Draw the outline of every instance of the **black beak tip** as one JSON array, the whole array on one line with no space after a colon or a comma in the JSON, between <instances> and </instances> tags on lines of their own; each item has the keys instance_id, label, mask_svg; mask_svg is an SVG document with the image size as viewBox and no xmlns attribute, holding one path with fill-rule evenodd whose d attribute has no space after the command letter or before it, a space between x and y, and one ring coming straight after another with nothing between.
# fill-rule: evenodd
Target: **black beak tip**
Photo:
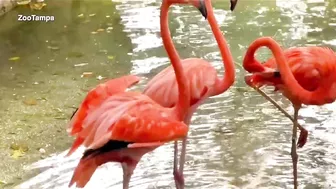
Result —
<instances>
[{"instance_id":1,"label":"black beak tip","mask_svg":"<svg viewBox=\"0 0 336 189\"><path fill-rule=\"evenodd\" d=\"M200 8L199 9L199 10L204 18L207 19L207 12L205 6L204 8L202 7Z\"/></svg>"},{"instance_id":2,"label":"black beak tip","mask_svg":"<svg viewBox=\"0 0 336 189\"><path fill-rule=\"evenodd\" d=\"M231 4L230 9L232 12L235 8L238 0L230 0L230 4Z\"/></svg>"},{"instance_id":3,"label":"black beak tip","mask_svg":"<svg viewBox=\"0 0 336 189\"><path fill-rule=\"evenodd\" d=\"M204 1L201 0L200 3L200 5L199 10L204 18L207 19L207 11L206 6L204 2Z\"/></svg>"}]
</instances>

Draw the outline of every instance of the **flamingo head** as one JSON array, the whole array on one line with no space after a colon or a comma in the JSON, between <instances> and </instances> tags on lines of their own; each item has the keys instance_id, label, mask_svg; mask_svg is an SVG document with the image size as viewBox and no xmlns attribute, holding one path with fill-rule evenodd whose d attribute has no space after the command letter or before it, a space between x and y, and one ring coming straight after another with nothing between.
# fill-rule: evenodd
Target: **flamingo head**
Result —
<instances>
[{"instance_id":1,"label":"flamingo head","mask_svg":"<svg viewBox=\"0 0 336 189\"><path fill-rule=\"evenodd\" d=\"M259 72L251 74L247 74L244 78L247 85L253 88L255 87L259 88L265 85L275 86L275 91L279 90L282 85L281 75L279 71L265 71L263 72Z\"/></svg>"}]
</instances>

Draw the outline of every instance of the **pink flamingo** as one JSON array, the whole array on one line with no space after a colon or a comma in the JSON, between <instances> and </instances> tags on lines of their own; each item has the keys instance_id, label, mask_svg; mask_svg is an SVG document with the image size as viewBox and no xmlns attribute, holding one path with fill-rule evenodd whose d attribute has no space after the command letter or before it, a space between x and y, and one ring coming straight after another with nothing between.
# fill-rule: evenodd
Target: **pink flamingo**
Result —
<instances>
[{"instance_id":1,"label":"pink flamingo","mask_svg":"<svg viewBox=\"0 0 336 189\"><path fill-rule=\"evenodd\" d=\"M190 88L191 97L189 102L190 106L188 109L184 109L186 116L183 122L189 126L192 115L198 107L201 104L209 97L218 95L226 91L234 83L235 75L235 69L232 56L225 39L220 30L213 12L211 0L200 0L202 6L200 10L207 19L217 42L221 53L225 70L224 77L219 79L216 69L208 62L204 60L196 58L190 58L182 60L182 65L187 76L186 78ZM143 93L150 97L155 101L165 107L174 107L178 101L178 94L177 81L175 80L173 68L170 66L165 69L155 76L148 84ZM182 147L179 164L181 164L178 171L177 166L178 143L175 140L174 147L174 168L173 172L176 186L177 189L184 189L184 178L183 173L185 158L187 137L185 137L182 143ZM163 30L169 30L167 17L161 17L160 21ZM235 8L237 1L231 0L231 11ZM175 48L172 46L172 50L176 54L176 58L180 60ZM167 40L173 43L170 36Z\"/></svg>"},{"instance_id":2,"label":"pink flamingo","mask_svg":"<svg viewBox=\"0 0 336 189\"><path fill-rule=\"evenodd\" d=\"M297 167L298 155L296 150L297 128L301 129L301 133L298 145L302 147L306 143L308 132L304 131L302 127L298 125L298 112L302 105L302 104L311 105L322 105L334 102L336 99L336 56L335 52L328 48L318 47L303 47L291 48L283 51L276 41L269 37L261 37L252 42L247 51L243 62L244 68L253 74L245 76L245 80L248 85L260 91L259 88L265 85L274 86L276 90L280 90L284 96L288 98L292 102L294 109L294 119L284 110L281 111L293 121L292 142L291 154L293 166L294 189L297 189L298 185L297 180ZM254 56L256 51L263 46L269 47L275 57L267 60L265 64L262 64L256 60ZM282 109L279 105L278 109Z\"/></svg>"},{"instance_id":3,"label":"pink flamingo","mask_svg":"<svg viewBox=\"0 0 336 189\"><path fill-rule=\"evenodd\" d=\"M143 155L151 151L167 142L181 139L187 136L188 126L182 122L187 113L184 110L189 108L190 97L189 84L179 58L170 40L170 32L161 24L161 33L164 45L172 64L177 82L178 94L178 99L176 104L169 108L161 106L146 95L138 92L125 92L126 89L139 81L138 77L132 75L110 80L102 84L91 90L72 117L67 131L76 138L68 154L69 155L75 151L82 144L87 148L74 172L73 176L69 184L69 187L76 183L76 187L84 187L99 166L108 162L117 162L121 163L123 171L123 189L128 189L130 180L134 170ZM168 9L173 4L191 4L199 8L200 3L190 0L163 0L161 8L161 16L164 20L168 19ZM185 60L186 64L191 64L191 61Z\"/></svg>"}]
</instances>

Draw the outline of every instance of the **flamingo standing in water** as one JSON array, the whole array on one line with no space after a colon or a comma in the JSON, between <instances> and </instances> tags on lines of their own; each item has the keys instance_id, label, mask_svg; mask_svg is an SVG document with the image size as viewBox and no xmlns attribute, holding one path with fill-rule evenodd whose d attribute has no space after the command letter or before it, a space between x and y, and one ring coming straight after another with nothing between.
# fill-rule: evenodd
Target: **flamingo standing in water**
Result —
<instances>
[{"instance_id":1,"label":"flamingo standing in water","mask_svg":"<svg viewBox=\"0 0 336 189\"><path fill-rule=\"evenodd\" d=\"M167 142L181 139L187 136L188 126L182 122L187 113L184 110L189 108L190 94L187 79L179 58L170 39L170 34L165 25L161 25L161 32L163 43L172 64L177 82L178 94L178 99L175 105L169 108L161 106L146 95L138 92L125 92L126 89L139 81L138 77L132 75L110 80L102 84L91 90L72 117L67 131L76 138L68 154L72 154L82 143L87 148L74 172L73 176L69 184L70 188L75 182L77 187L84 187L99 166L108 162L117 162L121 163L123 171L123 189L128 189L130 180L134 170L143 155L151 151ZM192 4L200 10L204 10L199 2L194 0L163 0L161 8L161 16L164 20L168 19L168 9L173 4ZM192 60L184 60L184 63L192 64Z\"/></svg>"},{"instance_id":2,"label":"flamingo standing in water","mask_svg":"<svg viewBox=\"0 0 336 189\"><path fill-rule=\"evenodd\" d=\"M336 99L336 56L335 52L328 48L322 47L300 47L288 49L283 51L276 41L269 37L261 37L254 41L249 47L246 53L243 64L245 69L252 73L252 74L246 76L245 80L248 85L256 89L266 85L273 86L292 102L294 109L291 155L293 164L294 189L297 189L298 185L297 180L297 166L298 156L296 150L297 129L299 126L297 121L298 119L298 112L302 105L322 105L334 102ZM259 48L264 46L268 47L272 52L275 57L270 59L263 65L254 58L254 54ZM298 144L303 146L306 141L307 136L300 137L301 139ZM290 117L287 112L287 117Z\"/></svg>"},{"instance_id":3,"label":"flamingo standing in water","mask_svg":"<svg viewBox=\"0 0 336 189\"><path fill-rule=\"evenodd\" d=\"M182 60L182 65L187 76L187 81L189 84L189 88L191 96L190 101L190 108L186 109L186 116L184 119L185 124L189 125L193 114L200 104L201 104L209 97L218 95L226 91L234 83L235 75L235 69L232 56L225 39L222 34L217 23L212 7L211 0L200 0L200 3L204 5L203 9L204 15L208 21L219 47L220 52L222 57L225 70L224 77L219 79L216 69L208 62L204 60L196 58L191 58ZM169 66L158 74L151 80L149 81L147 86L143 92L155 101L165 107L174 107L178 101L178 93L177 82L174 76L174 72L173 67ZM177 170L177 164L178 144L175 140L174 147L174 168L173 173L177 189L184 189L184 180L183 171L185 159L187 136L182 143L182 148L180 158L180 166ZM164 30L169 30L167 17L161 17L160 21ZM231 0L231 11L233 11L238 0ZM169 37L169 41L172 43L171 37ZM178 54L176 58L180 59ZM172 50L176 51L175 48Z\"/></svg>"}]
</instances>

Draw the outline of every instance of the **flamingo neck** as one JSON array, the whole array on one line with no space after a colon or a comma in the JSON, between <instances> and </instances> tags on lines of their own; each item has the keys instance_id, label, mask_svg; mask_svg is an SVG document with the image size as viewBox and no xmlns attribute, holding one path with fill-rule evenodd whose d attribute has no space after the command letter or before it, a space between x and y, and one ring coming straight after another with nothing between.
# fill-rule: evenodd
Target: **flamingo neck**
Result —
<instances>
[{"instance_id":1,"label":"flamingo neck","mask_svg":"<svg viewBox=\"0 0 336 189\"><path fill-rule=\"evenodd\" d=\"M307 104L321 105L326 103L326 99L328 92L328 88L321 85L317 90L313 91L309 91L303 88L298 82L295 78L288 64L284 55L283 51L277 42L270 37L261 37L256 40L250 45L249 49L254 49L254 52L259 48L264 46L269 48L272 52L273 56L274 56L279 70L281 75L282 80L286 87L286 91L289 92L294 101L293 103L298 104L302 103Z\"/></svg>"},{"instance_id":2,"label":"flamingo neck","mask_svg":"<svg viewBox=\"0 0 336 189\"><path fill-rule=\"evenodd\" d=\"M178 117L181 121L184 119L185 115L184 115L186 111L189 107L190 101L190 96L188 84L183 69L180 58L175 48L172 40L171 37L168 24L168 14L169 8L172 4L165 1L164 0L161 7L160 20L160 25L161 35L163 42L163 44L167 52L169 58L174 69L177 82L179 95L178 97L178 101L175 106L173 110L177 112Z\"/></svg>"},{"instance_id":3,"label":"flamingo neck","mask_svg":"<svg viewBox=\"0 0 336 189\"><path fill-rule=\"evenodd\" d=\"M223 64L225 71L223 78L218 80L216 84L216 94L220 94L227 90L234 82L235 78L235 69L232 56L230 50L224 37L217 23L217 21L214 15L213 8L211 2L211 0L205 0L205 5L207 8L208 17L207 19L218 45L221 55L223 62Z\"/></svg>"},{"instance_id":4,"label":"flamingo neck","mask_svg":"<svg viewBox=\"0 0 336 189\"><path fill-rule=\"evenodd\" d=\"M255 59L255 53L260 46L257 45L259 44L251 44L248 48L243 61L243 66L246 71L250 73L261 72L267 71L266 70L266 69L259 61Z\"/></svg>"}]
</instances>

